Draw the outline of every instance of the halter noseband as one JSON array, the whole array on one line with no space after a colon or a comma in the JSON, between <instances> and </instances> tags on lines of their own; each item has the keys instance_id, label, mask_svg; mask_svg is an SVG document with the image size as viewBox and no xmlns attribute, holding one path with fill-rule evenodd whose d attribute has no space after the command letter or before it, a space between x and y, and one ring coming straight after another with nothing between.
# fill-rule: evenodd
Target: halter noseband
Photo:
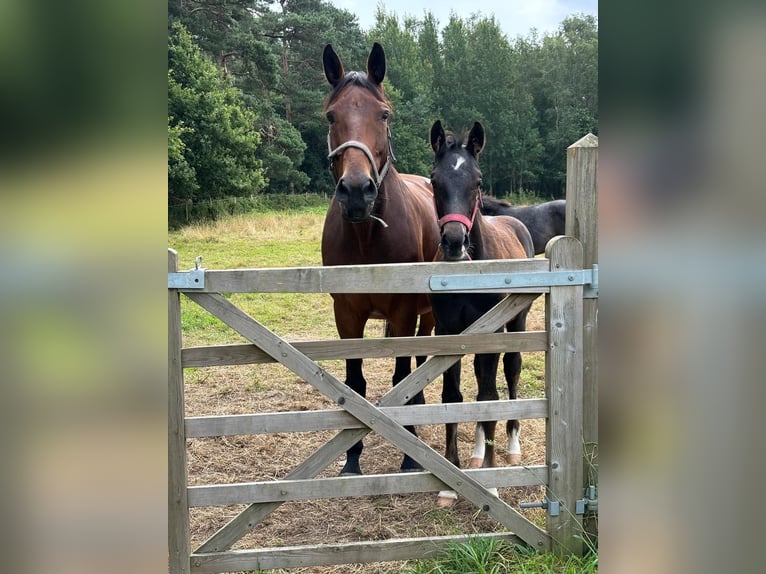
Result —
<instances>
[{"instance_id":1,"label":"halter noseband","mask_svg":"<svg viewBox=\"0 0 766 574\"><path fill-rule=\"evenodd\" d=\"M470 219L466 215L455 213L449 213L438 219L439 228L442 229L445 224L449 222L458 222L463 224L466 228L468 233L470 233L474 223L477 212L481 203L481 189L479 189ZM434 196L434 202L436 205L436 200Z\"/></svg>"},{"instance_id":2,"label":"halter noseband","mask_svg":"<svg viewBox=\"0 0 766 574\"><path fill-rule=\"evenodd\" d=\"M388 142L386 160L381 170L379 172L373 156L369 148L362 142L355 140L350 140L340 145L333 150L330 141L330 132L328 131L327 139L328 151L328 158L330 161L330 169L334 180L338 183L333 170L334 162L334 158L347 148L352 147L359 149L364 152L374 172L376 187L380 187L383 180L386 176L392 163L396 161L393 151L390 129L387 128L387 134Z\"/></svg>"}]
</instances>

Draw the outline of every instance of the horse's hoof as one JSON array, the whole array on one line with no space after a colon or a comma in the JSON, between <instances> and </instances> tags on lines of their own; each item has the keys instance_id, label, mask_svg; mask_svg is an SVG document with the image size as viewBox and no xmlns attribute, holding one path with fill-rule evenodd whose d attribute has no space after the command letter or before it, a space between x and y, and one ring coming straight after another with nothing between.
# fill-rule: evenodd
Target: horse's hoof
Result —
<instances>
[{"instance_id":1,"label":"horse's hoof","mask_svg":"<svg viewBox=\"0 0 766 574\"><path fill-rule=\"evenodd\" d=\"M340 477L353 476L360 476L363 474L360 472L341 471L338 476Z\"/></svg>"},{"instance_id":2,"label":"horse's hoof","mask_svg":"<svg viewBox=\"0 0 766 574\"><path fill-rule=\"evenodd\" d=\"M521 453L506 453L505 457L507 464L511 466L516 466L521 464Z\"/></svg>"},{"instance_id":3,"label":"horse's hoof","mask_svg":"<svg viewBox=\"0 0 766 574\"><path fill-rule=\"evenodd\" d=\"M483 467L483 460L482 458L472 457L469 462L468 467L468 468L472 469L481 468Z\"/></svg>"},{"instance_id":4,"label":"horse's hoof","mask_svg":"<svg viewBox=\"0 0 766 574\"><path fill-rule=\"evenodd\" d=\"M457 501L457 493L453 491L440 491L437 497L436 503L436 507L441 508L450 508L456 505Z\"/></svg>"}]
</instances>

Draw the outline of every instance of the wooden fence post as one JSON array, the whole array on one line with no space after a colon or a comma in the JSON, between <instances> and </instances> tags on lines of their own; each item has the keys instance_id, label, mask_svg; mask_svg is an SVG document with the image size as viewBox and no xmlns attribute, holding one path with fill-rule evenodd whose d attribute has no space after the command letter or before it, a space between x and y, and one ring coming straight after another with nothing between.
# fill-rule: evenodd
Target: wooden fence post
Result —
<instances>
[{"instance_id":1,"label":"wooden fence post","mask_svg":"<svg viewBox=\"0 0 766 574\"><path fill-rule=\"evenodd\" d=\"M181 325L180 292L174 289L168 289L168 473L168 570L170 574L188 574L190 570L190 551L189 518L187 499L187 473L186 442L184 426L185 409L184 404L184 380L181 359L182 338ZM168 272L178 272L178 256L176 250L168 249Z\"/></svg>"},{"instance_id":2,"label":"wooden fence post","mask_svg":"<svg viewBox=\"0 0 766 574\"><path fill-rule=\"evenodd\" d=\"M549 468L549 480L546 495L549 502L547 526L553 543L553 552L565 554L582 554L582 517L577 514L576 502L583 494L582 435L582 380L583 366L582 341L583 330L582 317L582 285L567 286L551 287L546 299L546 315L549 344L546 360L545 390L549 405L549 417L546 423L546 463ZM561 236L550 241L546 249L546 256L550 261L550 271L582 270L582 248L579 241L571 237ZM559 506L557 514L551 504L557 502Z\"/></svg>"},{"instance_id":3,"label":"wooden fence post","mask_svg":"<svg viewBox=\"0 0 766 574\"><path fill-rule=\"evenodd\" d=\"M589 133L569 147L567 151L566 208L565 234L577 238L583 245L583 268L589 269L598 262L598 192L597 179L598 157L598 137ZM597 342L597 298L583 299L583 319L584 323L583 340L583 418L584 468L585 486L598 486L598 365ZM587 513L584 520L585 531L594 543L598 535L598 525L597 516Z\"/></svg>"}]
</instances>

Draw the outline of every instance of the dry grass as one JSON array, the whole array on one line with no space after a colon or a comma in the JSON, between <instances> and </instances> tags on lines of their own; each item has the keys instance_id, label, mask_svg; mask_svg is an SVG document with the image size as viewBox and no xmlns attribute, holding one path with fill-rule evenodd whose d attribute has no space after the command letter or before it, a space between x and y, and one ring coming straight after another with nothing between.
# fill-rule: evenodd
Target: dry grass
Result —
<instances>
[{"instance_id":1,"label":"dry grass","mask_svg":"<svg viewBox=\"0 0 766 574\"><path fill-rule=\"evenodd\" d=\"M505 530L499 523L462 498L452 510L435 509L435 494L417 494L285 503L234 548L247 548L486 532ZM196 370L187 387L187 415L315 410L334 406L304 381L278 365L256 365L243 367L224 367ZM194 485L280 479L331 437L332 432L318 432L194 439L189 441L189 482ZM397 472L402 454L379 435L372 433L366 437L361 463L365 474ZM192 547L199 545L245 507L197 507L191 511ZM523 464L545 464L544 420L522 421ZM368 397L373 401L389 390L393 364L392 359L365 360L365 375L369 382ZM400 564L378 564L317 567L297 571L319 573L352 572L365 573L398 571ZM541 487L501 489L500 496L517 509L520 501L542 499ZM439 452L444 452L444 431L442 425L430 425L417 428L421 438ZM473 424L459 425L459 447L462 460L468 461L473 439ZM464 395L470 401L473 387L472 357L464 360ZM427 403L440 402L441 384L437 379L425 389ZM335 377L343 378L343 363L336 361L322 363ZM343 456L320 476L334 476L341 469ZM498 426L498 449L507 447L507 438ZM542 512L525 510L526 515L541 521ZM530 328L538 322L539 309L533 309Z\"/></svg>"}]
</instances>

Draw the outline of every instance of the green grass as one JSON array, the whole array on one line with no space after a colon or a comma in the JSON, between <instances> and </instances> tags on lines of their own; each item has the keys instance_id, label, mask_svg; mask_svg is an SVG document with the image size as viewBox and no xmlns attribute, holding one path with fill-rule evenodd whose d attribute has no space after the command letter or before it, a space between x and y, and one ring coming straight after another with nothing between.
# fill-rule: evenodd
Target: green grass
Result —
<instances>
[{"instance_id":1,"label":"green grass","mask_svg":"<svg viewBox=\"0 0 766 574\"><path fill-rule=\"evenodd\" d=\"M521 574L594 574L598 572L598 554L590 553L583 557L571 556L563 557L550 553L542 554L522 546L512 545L506 542L484 538L477 538L466 544L452 544L438 559L415 561L401 570L401 574L504 574L508 573Z\"/></svg>"}]
</instances>

